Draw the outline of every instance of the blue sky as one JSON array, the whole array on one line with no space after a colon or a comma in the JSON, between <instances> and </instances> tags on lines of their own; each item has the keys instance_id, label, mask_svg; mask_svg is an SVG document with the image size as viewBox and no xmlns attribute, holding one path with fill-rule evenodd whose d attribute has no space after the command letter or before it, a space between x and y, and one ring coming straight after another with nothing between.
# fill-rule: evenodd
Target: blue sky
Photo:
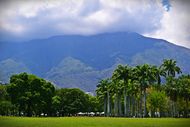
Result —
<instances>
[{"instance_id":1,"label":"blue sky","mask_svg":"<svg viewBox=\"0 0 190 127\"><path fill-rule=\"evenodd\" d=\"M190 18L189 14L190 10L190 0L121 0L26 0L28 1L20 0L0 0L0 40L9 41L24 41L32 39L41 38L46 38L51 36L60 35L76 34L85 35L90 35L107 32L127 31L140 33L145 36L164 39L174 43L180 45L190 48Z\"/></svg>"}]
</instances>

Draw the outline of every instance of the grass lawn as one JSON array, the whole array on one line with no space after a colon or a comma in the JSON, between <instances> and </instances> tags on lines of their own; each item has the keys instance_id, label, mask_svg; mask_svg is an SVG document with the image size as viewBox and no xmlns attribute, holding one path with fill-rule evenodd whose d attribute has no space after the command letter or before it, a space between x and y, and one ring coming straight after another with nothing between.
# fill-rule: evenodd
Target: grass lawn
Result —
<instances>
[{"instance_id":1,"label":"grass lawn","mask_svg":"<svg viewBox=\"0 0 190 127\"><path fill-rule=\"evenodd\" d=\"M24 117L0 117L0 127L190 127L190 119L186 119L162 118L141 118L143 119L135 118L114 118L96 117L54 117L56 118L51 117L43 118L44 117L38 118L34 117L30 118Z\"/></svg>"}]
</instances>

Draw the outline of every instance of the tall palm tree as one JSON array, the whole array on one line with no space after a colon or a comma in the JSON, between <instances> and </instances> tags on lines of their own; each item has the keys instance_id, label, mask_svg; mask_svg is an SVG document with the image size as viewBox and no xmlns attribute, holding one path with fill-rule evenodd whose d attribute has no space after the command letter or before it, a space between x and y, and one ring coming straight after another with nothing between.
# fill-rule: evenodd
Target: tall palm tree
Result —
<instances>
[{"instance_id":1,"label":"tall palm tree","mask_svg":"<svg viewBox=\"0 0 190 127\"><path fill-rule=\"evenodd\" d=\"M128 115L127 110L127 95L126 91L127 89L128 81L131 77L131 69L128 65L122 66L124 65L118 65L118 66L113 73L113 77L114 77L119 80L123 80L124 82L124 87L123 91L124 89L123 95L124 93L124 116L127 116Z\"/></svg>"},{"instance_id":2,"label":"tall palm tree","mask_svg":"<svg viewBox=\"0 0 190 127\"><path fill-rule=\"evenodd\" d=\"M111 84L109 79L104 79L102 80L98 83L96 92L98 97L101 99L102 98L104 98L104 115L107 116L105 115L109 116L110 114L110 84Z\"/></svg>"},{"instance_id":3,"label":"tall palm tree","mask_svg":"<svg viewBox=\"0 0 190 127\"><path fill-rule=\"evenodd\" d=\"M136 99L138 95L139 91L139 84L140 83L136 82L136 80L130 80L128 86L127 93L128 91L129 98L131 101L130 107L129 110L130 108L129 113L130 115L128 116L135 116L135 109Z\"/></svg>"},{"instance_id":4,"label":"tall palm tree","mask_svg":"<svg viewBox=\"0 0 190 127\"><path fill-rule=\"evenodd\" d=\"M123 84L122 80L115 79L112 75L112 77L111 90L113 94L114 100L114 116L121 116L122 114L121 102L122 96L121 96L123 92Z\"/></svg>"},{"instance_id":5,"label":"tall palm tree","mask_svg":"<svg viewBox=\"0 0 190 127\"><path fill-rule=\"evenodd\" d=\"M165 84L169 86L166 86L167 88L172 87L174 87L174 91L176 88L175 89L176 85L175 87L176 83L177 82L173 82L173 80L176 75L177 74L178 74L182 73L180 68L181 67L177 66L177 62L175 60L171 59L164 59L163 61L163 65L162 63L161 67L166 73L167 84ZM176 110L176 104L175 104L177 100L177 97L175 95L177 94L170 94L170 98L172 102L172 111L173 109L172 114L173 116L177 115L175 114ZM173 83L175 84L172 84Z\"/></svg>"},{"instance_id":6,"label":"tall palm tree","mask_svg":"<svg viewBox=\"0 0 190 127\"><path fill-rule=\"evenodd\" d=\"M138 77L139 83L140 83L141 99L141 103L140 107L141 117L143 116L145 117L147 116L146 105L146 90L150 84L152 84L155 80L156 82L156 77L152 70L153 70L151 66L147 64L143 64L145 65L136 66L135 72L136 70L136 74ZM142 112L142 92L144 95L144 115Z\"/></svg>"}]
</instances>

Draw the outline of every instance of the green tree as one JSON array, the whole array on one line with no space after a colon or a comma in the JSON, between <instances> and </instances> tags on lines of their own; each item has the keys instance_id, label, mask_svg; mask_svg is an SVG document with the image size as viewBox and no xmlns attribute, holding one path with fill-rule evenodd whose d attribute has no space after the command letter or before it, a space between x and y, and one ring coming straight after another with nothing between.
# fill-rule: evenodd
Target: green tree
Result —
<instances>
[{"instance_id":1,"label":"green tree","mask_svg":"<svg viewBox=\"0 0 190 127\"><path fill-rule=\"evenodd\" d=\"M67 116L76 115L76 113L81 112L87 112L88 110L88 97L84 92L77 88L60 88L62 89L58 90L57 94L61 99L60 115L65 116L65 115Z\"/></svg>"},{"instance_id":2,"label":"green tree","mask_svg":"<svg viewBox=\"0 0 190 127\"><path fill-rule=\"evenodd\" d=\"M123 80L118 80L118 79L114 77L114 74L112 77L111 89L114 99L114 116L122 116L122 107L121 105L122 101L122 97L124 84Z\"/></svg>"},{"instance_id":3,"label":"green tree","mask_svg":"<svg viewBox=\"0 0 190 127\"><path fill-rule=\"evenodd\" d=\"M137 77L138 77L138 80L140 84L140 88L141 102L140 106L141 118L142 116L146 117L147 116L147 112L146 109L147 111L146 107L147 109L146 104L146 95L147 97L146 89L150 86L148 85L154 84L152 83L156 81L156 77L154 72L153 71L152 66L147 64L143 64L145 65L137 66L136 65L136 69L135 69ZM142 113L142 91L144 95L144 113Z\"/></svg>"},{"instance_id":4,"label":"green tree","mask_svg":"<svg viewBox=\"0 0 190 127\"><path fill-rule=\"evenodd\" d=\"M176 82L177 80L173 78L177 75L175 74L179 74L182 73L180 67L177 66L177 62L175 60L171 59L166 59L163 61L163 65L162 63L161 67L166 73L166 79L167 81L166 86L167 84L166 88L167 92L169 95L172 101L171 109L172 111L171 115L174 117L176 114L176 104L178 92L177 87L177 82Z\"/></svg>"},{"instance_id":5,"label":"green tree","mask_svg":"<svg viewBox=\"0 0 190 127\"><path fill-rule=\"evenodd\" d=\"M5 85L0 85L0 101L7 100L8 100L7 86Z\"/></svg>"},{"instance_id":6,"label":"green tree","mask_svg":"<svg viewBox=\"0 0 190 127\"><path fill-rule=\"evenodd\" d=\"M7 115L5 116L11 115L13 107L12 103L9 101L0 101L0 115Z\"/></svg>"},{"instance_id":7,"label":"green tree","mask_svg":"<svg viewBox=\"0 0 190 127\"><path fill-rule=\"evenodd\" d=\"M111 84L109 79L103 79L105 80L101 80L97 86L97 88L96 92L99 99L102 100L103 98L104 106L104 115L107 116L105 115L109 116L110 114L110 86Z\"/></svg>"},{"instance_id":8,"label":"green tree","mask_svg":"<svg viewBox=\"0 0 190 127\"><path fill-rule=\"evenodd\" d=\"M124 97L124 116L128 116L130 114L128 113L129 107L127 107L127 89L129 80L131 77L131 69L128 65L122 66L123 65L118 65L118 66L115 70L113 74L113 77L116 79L125 81L123 82L124 84L124 88L123 86L124 93L123 91Z\"/></svg>"},{"instance_id":9,"label":"green tree","mask_svg":"<svg viewBox=\"0 0 190 127\"><path fill-rule=\"evenodd\" d=\"M158 91L153 88L152 88L150 89L149 90L149 95L147 99L148 107L151 113L151 117L155 117L155 113L159 112L160 113L160 117L161 116L163 112L167 110L167 97L164 91Z\"/></svg>"},{"instance_id":10,"label":"green tree","mask_svg":"<svg viewBox=\"0 0 190 127\"><path fill-rule=\"evenodd\" d=\"M88 97L88 107L87 105L88 109L87 108L88 112L96 112L94 113L98 112L103 111L101 108L101 107L100 103L97 97L96 96L92 96L87 94L86 96Z\"/></svg>"},{"instance_id":11,"label":"green tree","mask_svg":"<svg viewBox=\"0 0 190 127\"><path fill-rule=\"evenodd\" d=\"M189 106L190 94L190 75L183 75L179 77L179 86L180 84L179 88L179 92L180 96L184 99L186 104L185 109L185 117L188 117L189 109L188 110Z\"/></svg>"},{"instance_id":12,"label":"green tree","mask_svg":"<svg viewBox=\"0 0 190 127\"><path fill-rule=\"evenodd\" d=\"M160 65L160 67L154 66L152 66L152 72L155 76L157 82L156 85L156 89L159 90L160 90L161 86L161 77L165 77L166 75L165 69L164 71Z\"/></svg>"},{"instance_id":13,"label":"green tree","mask_svg":"<svg viewBox=\"0 0 190 127\"><path fill-rule=\"evenodd\" d=\"M61 107L61 97L60 97L56 95L52 97L52 103L53 111L55 116L59 115L59 114Z\"/></svg>"},{"instance_id":14,"label":"green tree","mask_svg":"<svg viewBox=\"0 0 190 127\"><path fill-rule=\"evenodd\" d=\"M179 73L180 75L181 71L180 67L177 66L177 62L175 60L171 59L164 59L162 66L161 64L161 69L165 71L166 72L166 76L169 77L170 76L175 77L177 72L178 75Z\"/></svg>"},{"instance_id":15,"label":"green tree","mask_svg":"<svg viewBox=\"0 0 190 127\"><path fill-rule=\"evenodd\" d=\"M170 76L166 78L166 82L165 89L167 94L170 98L171 102L171 108L170 113L171 111L171 116L175 117L176 115L176 111L177 113L176 108L176 104L179 93L179 86L178 79L175 78L171 76Z\"/></svg>"},{"instance_id":16,"label":"green tree","mask_svg":"<svg viewBox=\"0 0 190 127\"><path fill-rule=\"evenodd\" d=\"M20 74L12 75L10 79L10 85L8 85L7 90L11 99L11 102L18 107L20 116L22 112L25 115L30 116L39 114L37 115L39 115L42 113L46 113L49 115L51 115L51 109L52 97L54 94L55 89L53 85L51 83L37 77L33 75L29 75L26 73L22 73Z\"/></svg>"}]
</instances>

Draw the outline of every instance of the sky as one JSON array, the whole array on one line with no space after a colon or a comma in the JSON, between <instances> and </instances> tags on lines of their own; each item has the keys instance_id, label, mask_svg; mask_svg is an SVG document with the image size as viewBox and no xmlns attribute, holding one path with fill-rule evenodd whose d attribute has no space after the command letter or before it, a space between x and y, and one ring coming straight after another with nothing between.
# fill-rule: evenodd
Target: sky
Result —
<instances>
[{"instance_id":1,"label":"sky","mask_svg":"<svg viewBox=\"0 0 190 127\"><path fill-rule=\"evenodd\" d=\"M57 35L71 35L75 34L84 35L93 35L101 33L110 32L135 32L143 35L149 37L158 38L163 39L178 45L184 46L190 49L190 0L0 0L0 41L25 41L33 39L42 38L46 38Z\"/></svg>"}]
</instances>

